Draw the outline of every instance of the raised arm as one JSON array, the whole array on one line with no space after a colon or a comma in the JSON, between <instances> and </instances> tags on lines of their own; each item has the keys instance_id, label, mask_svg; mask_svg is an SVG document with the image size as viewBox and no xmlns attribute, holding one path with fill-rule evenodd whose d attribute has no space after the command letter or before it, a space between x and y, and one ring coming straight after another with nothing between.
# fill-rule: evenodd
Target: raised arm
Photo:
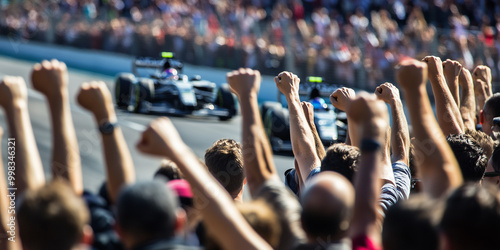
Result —
<instances>
[{"instance_id":1,"label":"raised arm","mask_svg":"<svg viewBox=\"0 0 500 250\"><path fill-rule=\"evenodd\" d=\"M407 60L400 63L397 73L397 79L404 92L409 110L415 137L415 141L416 165L421 178L423 191L434 197L440 197L448 191L457 187L462 184L462 176L457 161L435 119L428 97L425 85L427 78L427 63L411 60Z\"/></svg>"},{"instance_id":2,"label":"raised arm","mask_svg":"<svg viewBox=\"0 0 500 250\"><path fill-rule=\"evenodd\" d=\"M299 88L300 80L297 76L290 72L282 72L276 77L274 79L279 90L286 98L288 104L290 124L290 133L293 151L296 160L300 169L299 173L305 183L311 171L315 168L321 165L321 163L316 152L315 140L312 132L309 126L300 102L299 94Z\"/></svg>"},{"instance_id":3,"label":"raised arm","mask_svg":"<svg viewBox=\"0 0 500 250\"><path fill-rule=\"evenodd\" d=\"M434 95L437 119L440 127L444 134L444 135L457 134L463 133L463 123L458 108L448 87L443 74L443 64L439 57L427 56L422 60L427 64L429 77Z\"/></svg>"},{"instance_id":4,"label":"raised arm","mask_svg":"<svg viewBox=\"0 0 500 250\"><path fill-rule=\"evenodd\" d=\"M346 145L349 140L350 144L351 145L359 147L358 143L359 143L357 132L357 128L350 121L349 115L347 112L347 108L355 97L355 93L353 89L344 87L336 90L330 96L330 100L333 106L338 109L347 113L348 118L348 141L346 138Z\"/></svg>"},{"instance_id":5,"label":"raised arm","mask_svg":"<svg viewBox=\"0 0 500 250\"><path fill-rule=\"evenodd\" d=\"M16 166L15 175L16 180L15 185L17 189L17 196L28 190L39 188L45 184L45 180L43 168L33 132L28 111L27 92L25 81L21 77L5 76L0 83L0 105L4 108L7 120L9 131L9 137L15 141L15 157L14 161Z\"/></svg>"},{"instance_id":6,"label":"raised arm","mask_svg":"<svg viewBox=\"0 0 500 250\"><path fill-rule=\"evenodd\" d=\"M15 199L16 197L16 190L8 190L8 188L5 177L5 172L3 166L1 148L0 144L0 188L1 192L0 199L0 249L10 250L14 250L21 249L20 238L18 237L17 222L15 218L15 206L10 206L10 201L11 197ZM10 164L13 162L8 161L7 167L10 172L10 169L15 168L15 164ZM3 130L0 126L0 142L3 135ZM7 148L12 146L14 144L8 144ZM7 154L8 158L11 155ZM16 152L14 151L7 151L10 152ZM12 192L14 193L12 196ZM14 218L14 220L10 219Z\"/></svg>"},{"instance_id":7,"label":"raised arm","mask_svg":"<svg viewBox=\"0 0 500 250\"><path fill-rule=\"evenodd\" d=\"M459 62L448 59L443 63L443 73L445 77L448 88L458 108L459 106L460 108L459 87L459 75L461 74L462 70L462 66Z\"/></svg>"},{"instance_id":8,"label":"raised arm","mask_svg":"<svg viewBox=\"0 0 500 250\"><path fill-rule=\"evenodd\" d=\"M326 152L323 144L319 135L316 127L314 121L314 109L313 105L309 102L302 102L301 105L303 109L306 119L313 134L316 150L317 155L320 161L326 156Z\"/></svg>"},{"instance_id":9,"label":"raised arm","mask_svg":"<svg viewBox=\"0 0 500 250\"><path fill-rule=\"evenodd\" d=\"M242 148L244 169L251 196L254 195L260 186L267 180L271 178L278 178L273 159L272 151L264 131L258 105L257 96L260 88L261 78L259 71L248 69L241 69L237 71L233 71L227 74L227 80L232 91L238 96L242 118Z\"/></svg>"},{"instance_id":10,"label":"raised arm","mask_svg":"<svg viewBox=\"0 0 500 250\"><path fill-rule=\"evenodd\" d=\"M97 82L83 83L77 96L78 103L93 114L96 123L96 127L101 128L111 128L108 130L104 129L100 131L101 137L103 144L103 152L106 163L107 185L110 197L113 202L117 199L119 192L122 187L135 181L135 172L132 159L121 129L117 124L117 119L113 105L111 95L107 87L104 82Z\"/></svg>"},{"instance_id":11,"label":"raised arm","mask_svg":"<svg viewBox=\"0 0 500 250\"><path fill-rule=\"evenodd\" d=\"M174 126L168 118L159 118L154 120L142 135L141 141L137 144L137 148L142 152L158 156L166 157L175 162L184 175L185 179L189 182L197 200L203 202L203 204L195 202L202 214L208 231L210 231L217 241L225 249L272 249L250 226L239 212L236 207L230 196L212 175L208 171L206 167L198 159L188 146L183 142Z\"/></svg>"},{"instance_id":12,"label":"raised arm","mask_svg":"<svg viewBox=\"0 0 500 250\"><path fill-rule=\"evenodd\" d=\"M34 88L46 96L49 106L51 115L53 144L52 155L52 173L54 178L62 178L67 180L76 194L83 194L83 183L79 150L77 139L70 109L69 96L67 87L68 83L68 79L67 68L65 64L56 60L51 61L44 61L40 64L35 64L32 71L31 77L32 83Z\"/></svg>"},{"instance_id":13,"label":"raised arm","mask_svg":"<svg viewBox=\"0 0 500 250\"><path fill-rule=\"evenodd\" d=\"M464 129L475 130L476 108L475 98L474 93L474 86L471 74L466 68L463 68L460 74L459 79L459 83L462 89L461 103L460 107L460 111L464 125Z\"/></svg>"},{"instance_id":14,"label":"raised arm","mask_svg":"<svg viewBox=\"0 0 500 250\"><path fill-rule=\"evenodd\" d=\"M351 103L348 108L348 114L352 121L356 123L359 132L361 155L358 171L355 177L355 196L354 211L350 231L350 235L355 246L359 237L367 237L372 241L380 245L381 228L379 224L378 199L380 195L380 187L381 185L379 176L384 164L383 156L384 152L383 146L386 139L386 135L388 124L388 114L386 105L373 95L368 95L362 94Z\"/></svg>"},{"instance_id":15,"label":"raised arm","mask_svg":"<svg viewBox=\"0 0 500 250\"><path fill-rule=\"evenodd\" d=\"M400 161L409 166L409 158L410 140L408 127L408 123L406 117L404 113L403 105L400 96L399 89L390 83L385 83L376 88L375 94L378 98L386 103L390 105L392 119L391 134L392 162Z\"/></svg>"}]
</instances>

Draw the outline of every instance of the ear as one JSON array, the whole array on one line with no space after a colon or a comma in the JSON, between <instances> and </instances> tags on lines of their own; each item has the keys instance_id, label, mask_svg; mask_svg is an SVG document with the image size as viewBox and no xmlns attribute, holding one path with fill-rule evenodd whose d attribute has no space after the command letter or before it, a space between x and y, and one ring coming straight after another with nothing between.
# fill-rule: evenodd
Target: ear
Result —
<instances>
[{"instance_id":1,"label":"ear","mask_svg":"<svg viewBox=\"0 0 500 250\"><path fill-rule=\"evenodd\" d=\"M83 232L81 243L88 246L92 246L94 238L93 230L92 229L89 225L85 225L82 230Z\"/></svg>"},{"instance_id":2,"label":"ear","mask_svg":"<svg viewBox=\"0 0 500 250\"><path fill-rule=\"evenodd\" d=\"M247 183L247 178L245 176L243 183L243 185L246 185Z\"/></svg>"},{"instance_id":3,"label":"ear","mask_svg":"<svg viewBox=\"0 0 500 250\"><path fill-rule=\"evenodd\" d=\"M483 110L480 110L479 119L479 124L484 124L485 119Z\"/></svg>"},{"instance_id":4,"label":"ear","mask_svg":"<svg viewBox=\"0 0 500 250\"><path fill-rule=\"evenodd\" d=\"M178 208L176 214L175 231L176 233L183 232L185 227L186 227L187 222L187 218L186 213L183 208Z\"/></svg>"}]
</instances>

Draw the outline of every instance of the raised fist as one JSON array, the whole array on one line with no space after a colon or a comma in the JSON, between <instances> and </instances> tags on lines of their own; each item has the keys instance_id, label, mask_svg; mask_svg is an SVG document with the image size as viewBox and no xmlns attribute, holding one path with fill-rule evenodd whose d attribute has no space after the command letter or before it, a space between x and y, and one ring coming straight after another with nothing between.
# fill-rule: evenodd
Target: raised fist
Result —
<instances>
[{"instance_id":1,"label":"raised fist","mask_svg":"<svg viewBox=\"0 0 500 250\"><path fill-rule=\"evenodd\" d=\"M333 92L330 96L330 100L334 107L345 112L347 112L347 108L352 101L356 97L355 94L354 90L350 88L342 87Z\"/></svg>"},{"instance_id":2,"label":"raised fist","mask_svg":"<svg viewBox=\"0 0 500 250\"><path fill-rule=\"evenodd\" d=\"M144 153L152 155L169 157L175 154L174 151L183 145L185 145L173 124L169 119L165 117L161 117L156 119L152 121L147 129L143 132L140 140L136 145L138 150Z\"/></svg>"},{"instance_id":3,"label":"raised fist","mask_svg":"<svg viewBox=\"0 0 500 250\"><path fill-rule=\"evenodd\" d=\"M231 91L235 93L238 97L249 96L253 94L257 94L260 88L261 78L260 72L258 70L254 70L247 68L245 69L241 68L237 70L227 73L227 81L231 89Z\"/></svg>"},{"instance_id":4,"label":"raised fist","mask_svg":"<svg viewBox=\"0 0 500 250\"><path fill-rule=\"evenodd\" d=\"M22 102L26 105L27 99L27 94L26 83L22 77L10 76L5 76L0 83L0 105L5 108L9 108L13 105L17 103Z\"/></svg>"},{"instance_id":5,"label":"raised fist","mask_svg":"<svg viewBox=\"0 0 500 250\"><path fill-rule=\"evenodd\" d=\"M426 63L427 65L428 73L428 77L432 79L435 78L440 77L438 76L443 75L444 77L443 70L443 64L440 58L439 57L431 56L426 56L422 61Z\"/></svg>"},{"instance_id":6,"label":"raised fist","mask_svg":"<svg viewBox=\"0 0 500 250\"><path fill-rule=\"evenodd\" d=\"M452 60L448 59L444 62L443 63L443 70L444 74L447 79L454 79L459 76L459 75L462 70L462 66L459 62Z\"/></svg>"},{"instance_id":7,"label":"raised fist","mask_svg":"<svg viewBox=\"0 0 500 250\"><path fill-rule=\"evenodd\" d=\"M400 96L399 89L392 84L387 82L383 84L382 84L376 88L375 94L377 98L389 104L393 103L395 101L400 100Z\"/></svg>"},{"instance_id":8,"label":"raised fist","mask_svg":"<svg viewBox=\"0 0 500 250\"><path fill-rule=\"evenodd\" d=\"M399 86L400 86L406 91L410 91L418 88L426 83L428 70L427 69L427 65L425 62L421 62L416 60L411 59L407 60L401 62L397 67L396 72L396 78L398 82ZM431 63L434 64L434 61Z\"/></svg>"},{"instance_id":9,"label":"raised fist","mask_svg":"<svg viewBox=\"0 0 500 250\"><path fill-rule=\"evenodd\" d=\"M489 67L484 65L478 65L474 70L472 75L474 82L477 82L477 80L481 80L482 82L486 83L485 88L487 96L488 97L492 95L491 79L492 81L491 71Z\"/></svg>"},{"instance_id":10,"label":"raised fist","mask_svg":"<svg viewBox=\"0 0 500 250\"><path fill-rule=\"evenodd\" d=\"M114 109L111 95L105 83L101 81L93 81L89 83L83 83L77 96L77 100L80 105L84 108L88 110L93 114L99 119L107 118L111 115L115 116L114 115Z\"/></svg>"},{"instance_id":11,"label":"raised fist","mask_svg":"<svg viewBox=\"0 0 500 250\"><path fill-rule=\"evenodd\" d=\"M68 80L67 68L64 62L60 62L54 59L50 62L45 60L40 63L34 64L31 76L32 83L34 88L49 98L56 96L66 91Z\"/></svg>"},{"instance_id":12,"label":"raised fist","mask_svg":"<svg viewBox=\"0 0 500 250\"><path fill-rule=\"evenodd\" d=\"M280 92L286 96L288 96L293 93L298 94L299 90L300 80L296 75L290 72L284 71L274 78L276 85Z\"/></svg>"}]
</instances>

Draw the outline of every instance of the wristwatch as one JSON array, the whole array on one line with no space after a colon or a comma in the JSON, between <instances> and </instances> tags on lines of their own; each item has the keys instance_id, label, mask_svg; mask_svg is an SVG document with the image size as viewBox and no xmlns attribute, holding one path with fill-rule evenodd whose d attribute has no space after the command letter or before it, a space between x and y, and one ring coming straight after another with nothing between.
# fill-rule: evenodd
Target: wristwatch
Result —
<instances>
[{"instance_id":1,"label":"wristwatch","mask_svg":"<svg viewBox=\"0 0 500 250\"><path fill-rule=\"evenodd\" d=\"M103 123L99 126L99 131L104 135L109 135L113 133L115 129L118 125L116 122L111 122L107 121Z\"/></svg>"}]
</instances>

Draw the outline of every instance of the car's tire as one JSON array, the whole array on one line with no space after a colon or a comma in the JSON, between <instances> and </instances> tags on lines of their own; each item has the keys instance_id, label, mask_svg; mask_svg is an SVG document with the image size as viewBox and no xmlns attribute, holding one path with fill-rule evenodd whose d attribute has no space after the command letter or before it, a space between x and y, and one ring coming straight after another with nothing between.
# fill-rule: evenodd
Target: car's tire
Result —
<instances>
[{"instance_id":1,"label":"car's tire","mask_svg":"<svg viewBox=\"0 0 500 250\"><path fill-rule=\"evenodd\" d=\"M131 92L132 97L131 95L130 101L129 110L135 113L139 113L142 109L145 101L150 102L152 102L154 97L154 81L150 79L144 78L140 78L133 86L133 88Z\"/></svg>"},{"instance_id":2,"label":"car's tire","mask_svg":"<svg viewBox=\"0 0 500 250\"><path fill-rule=\"evenodd\" d=\"M121 73L117 75L115 82L115 102L118 108L126 108L128 105L130 100L131 86L135 83L136 79L134 75L130 73Z\"/></svg>"},{"instance_id":3,"label":"car's tire","mask_svg":"<svg viewBox=\"0 0 500 250\"><path fill-rule=\"evenodd\" d=\"M264 101L266 102L263 102L260 109L261 115L262 120L264 121L264 118L268 109L272 108L277 109L282 108L282 107L281 103L269 101Z\"/></svg>"},{"instance_id":4,"label":"car's tire","mask_svg":"<svg viewBox=\"0 0 500 250\"><path fill-rule=\"evenodd\" d=\"M216 98L214 102L214 104L229 111L229 115L227 116L219 116L219 120L224 121L230 120L231 118L237 114L236 99L236 98L232 92L231 92L228 84L223 84L218 88Z\"/></svg>"},{"instance_id":5,"label":"car's tire","mask_svg":"<svg viewBox=\"0 0 500 250\"><path fill-rule=\"evenodd\" d=\"M266 134L270 141L271 146L273 151L277 151L277 147L274 144L272 138L278 138L284 141L290 141L289 115L288 109L283 108L282 106L272 105L266 105L266 112L263 121L264 127Z\"/></svg>"}]
</instances>

